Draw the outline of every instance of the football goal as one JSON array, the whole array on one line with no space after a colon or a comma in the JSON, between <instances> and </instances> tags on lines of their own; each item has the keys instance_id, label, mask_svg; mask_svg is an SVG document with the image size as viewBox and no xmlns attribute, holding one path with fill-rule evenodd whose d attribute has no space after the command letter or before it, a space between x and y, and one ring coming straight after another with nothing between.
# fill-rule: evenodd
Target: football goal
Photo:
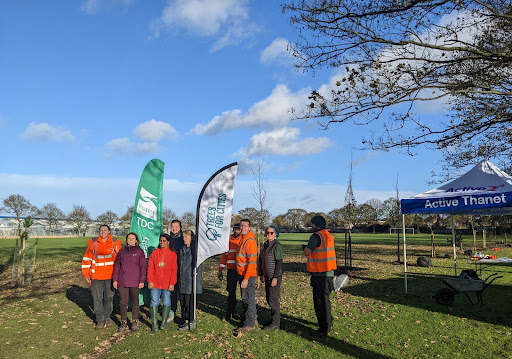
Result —
<instances>
[{"instance_id":1,"label":"football goal","mask_svg":"<svg viewBox=\"0 0 512 359\"><path fill-rule=\"evenodd\" d=\"M402 233L403 229L402 227L390 227L390 233L389 231L390 236L391 234ZM406 234L410 234L414 235L415 233L415 229L413 228L405 228L405 230Z\"/></svg>"}]
</instances>

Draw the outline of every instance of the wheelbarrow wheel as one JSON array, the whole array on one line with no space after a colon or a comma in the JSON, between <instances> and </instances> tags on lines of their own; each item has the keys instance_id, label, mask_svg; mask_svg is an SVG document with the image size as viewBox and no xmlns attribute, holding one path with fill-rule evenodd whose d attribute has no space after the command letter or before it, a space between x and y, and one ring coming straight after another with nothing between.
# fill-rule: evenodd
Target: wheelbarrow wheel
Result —
<instances>
[{"instance_id":1,"label":"wheelbarrow wheel","mask_svg":"<svg viewBox=\"0 0 512 359\"><path fill-rule=\"evenodd\" d=\"M453 303L454 299L454 292L447 288L441 288L436 292L435 296L436 302L442 305L450 305Z\"/></svg>"}]
</instances>

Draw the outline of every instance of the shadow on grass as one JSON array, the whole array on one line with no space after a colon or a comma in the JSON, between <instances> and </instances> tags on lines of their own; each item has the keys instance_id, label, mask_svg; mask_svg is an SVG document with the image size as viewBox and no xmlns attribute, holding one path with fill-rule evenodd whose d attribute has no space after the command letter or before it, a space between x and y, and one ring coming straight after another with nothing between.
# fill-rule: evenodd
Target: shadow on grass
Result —
<instances>
[{"instance_id":1,"label":"shadow on grass","mask_svg":"<svg viewBox=\"0 0 512 359\"><path fill-rule=\"evenodd\" d=\"M281 315L281 330L297 335L307 340L318 342L339 352L363 359L370 358L388 358L390 357L356 346L352 345L344 341L331 336L322 336L313 328L316 327L316 323L288 315ZM225 314L225 310L228 297L217 292L203 288L203 293L198 296L198 309L222 319ZM269 309L257 305L258 320L260 323L270 319L269 314ZM240 316L243 311L239 302L237 309ZM261 290L257 290L257 295L261 295ZM234 320L234 324L240 324L242 323Z\"/></svg>"},{"instance_id":2,"label":"shadow on grass","mask_svg":"<svg viewBox=\"0 0 512 359\"><path fill-rule=\"evenodd\" d=\"M510 319L512 315L512 308L509 304L512 297L512 287L504 285L499 285L499 279L482 292L483 305L472 305L463 293L455 295L454 302L451 306L444 306L437 303L434 297L437 290L447 287L438 276L434 274L408 273L408 290L409 294L405 294L405 285L404 278L398 276L388 279L370 279L366 277L359 277L351 273L351 279L362 279L365 284L350 285L342 290L345 292L357 296L375 299L385 302L414 307L429 311L442 313L485 322L492 324L510 326ZM468 292L469 297L476 303L476 292Z\"/></svg>"},{"instance_id":3,"label":"shadow on grass","mask_svg":"<svg viewBox=\"0 0 512 359\"><path fill-rule=\"evenodd\" d=\"M86 288L75 285L71 285L66 292L66 298L74 303L83 310L87 317L94 321L95 317L93 307L93 302L91 292L89 288Z\"/></svg>"},{"instance_id":4,"label":"shadow on grass","mask_svg":"<svg viewBox=\"0 0 512 359\"><path fill-rule=\"evenodd\" d=\"M77 305L78 307L82 309L86 316L90 318L93 322L95 319L93 304L93 300L90 288L81 287L76 285L71 285L66 291L66 298ZM118 291L116 291L114 296L113 303L113 312L111 316L112 321L117 325L121 324L117 318L119 314L119 307L120 301Z\"/></svg>"}]
</instances>

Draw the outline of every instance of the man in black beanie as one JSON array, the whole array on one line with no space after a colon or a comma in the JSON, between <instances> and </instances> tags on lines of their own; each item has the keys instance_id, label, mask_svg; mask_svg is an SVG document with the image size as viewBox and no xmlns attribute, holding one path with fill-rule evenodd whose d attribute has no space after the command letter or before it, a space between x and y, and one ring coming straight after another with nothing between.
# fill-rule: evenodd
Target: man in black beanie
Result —
<instances>
[{"instance_id":1,"label":"man in black beanie","mask_svg":"<svg viewBox=\"0 0 512 359\"><path fill-rule=\"evenodd\" d=\"M333 284L334 270L336 270L336 256L334 246L334 238L331 233L326 230L326 221L321 215L316 215L311 220L311 226L314 233L311 236L307 245L303 245L303 255L307 257L307 270L311 275L311 284L313 291L313 297L315 312L318 322L319 327L318 332L322 334L327 335L332 328L332 323L333 319L331 313L330 293L333 291Z\"/></svg>"}]
</instances>

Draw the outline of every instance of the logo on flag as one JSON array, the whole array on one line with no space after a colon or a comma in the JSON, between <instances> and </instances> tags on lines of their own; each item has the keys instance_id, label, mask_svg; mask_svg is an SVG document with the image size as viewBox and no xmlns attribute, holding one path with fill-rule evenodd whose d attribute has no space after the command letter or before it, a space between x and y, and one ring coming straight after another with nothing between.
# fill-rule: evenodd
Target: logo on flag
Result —
<instances>
[{"instance_id":1,"label":"logo on flag","mask_svg":"<svg viewBox=\"0 0 512 359\"><path fill-rule=\"evenodd\" d=\"M206 259L214 255L226 252L229 248L230 227L237 163L235 162L217 171L207 182L203 188L198 200L197 217L198 250L196 268Z\"/></svg>"},{"instance_id":2,"label":"logo on flag","mask_svg":"<svg viewBox=\"0 0 512 359\"><path fill-rule=\"evenodd\" d=\"M138 201L137 208L137 213L145 217L153 220L157 220L157 207L153 200L157 200L157 197L150 193L145 188L141 187L140 193L140 197Z\"/></svg>"}]
</instances>

